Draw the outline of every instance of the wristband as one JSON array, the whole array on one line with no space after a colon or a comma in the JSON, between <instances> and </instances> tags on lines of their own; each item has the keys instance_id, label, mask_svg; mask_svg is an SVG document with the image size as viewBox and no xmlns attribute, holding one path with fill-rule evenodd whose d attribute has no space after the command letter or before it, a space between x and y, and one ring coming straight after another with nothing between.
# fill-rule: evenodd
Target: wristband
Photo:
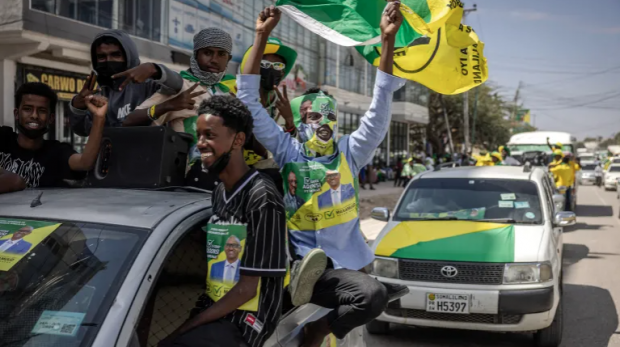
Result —
<instances>
[{"instance_id":1,"label":"wristband","mask_svg":"<svg viewBox=\"0 0 620 347\"><path fill-rule=\"evenodd\" d=\"M293 126L289 129L286 129L285 127L285 132L289 133L293 132L296 128L297 127Z\"/></svg>"},{"instance_id":2,"label":"wristband","mask_svg":"<svg viewBox=\"0 0 620 347\"><path fill-rule=\"evenodd\" d=\"M148 113L149 118L154 121L158 119L155 118L155 111L156 105L154 105L149 108Z\"/></svg>"}]
</instances>

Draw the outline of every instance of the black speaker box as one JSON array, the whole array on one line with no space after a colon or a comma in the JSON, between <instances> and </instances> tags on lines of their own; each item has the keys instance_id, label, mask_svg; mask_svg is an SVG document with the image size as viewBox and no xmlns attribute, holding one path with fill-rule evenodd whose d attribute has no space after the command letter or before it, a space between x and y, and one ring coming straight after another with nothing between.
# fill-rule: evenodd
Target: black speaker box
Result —
<instances>
[{"instance_id":1,"label":"black speaker box","mask_svg":"<svg viewBox=\"0 0 620 347\"><path fill-rule=\"evenodd\" d=\"M167 127L145 126L147 127L131 127L109 128L104 129L100 152L95 167L88 175L87 186L106 188L154 188L170 186L183 186L190 143L192 139L191 135L184 133L178 133Z\"/></svg>"}]
</instances>

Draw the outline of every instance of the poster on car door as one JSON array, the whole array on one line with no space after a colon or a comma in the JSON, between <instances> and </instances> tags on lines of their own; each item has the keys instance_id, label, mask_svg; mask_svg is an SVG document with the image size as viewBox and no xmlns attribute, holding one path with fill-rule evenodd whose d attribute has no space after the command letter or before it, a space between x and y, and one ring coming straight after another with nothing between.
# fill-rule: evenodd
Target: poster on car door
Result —
<instances>
[{"instance_id":1,"label":"poster on car door","mask_svg":"<svg viewBox=\"0 0 620 347\"><path fill-rule=\"evenodd\" d=\"M246 242L247 230L247 226L242 224L219 220L218 216L214 215L206 227L207 239L207 247L208 275L206 281L206 294L215 302L219 301L239 281L240 275L241 260L243 256ZM257 312L258 308L260 283L257 289L257 295L238 309L242 310Z\"/></svg>"},{"instance_id":2,"label":"poster on car door","mask_svg":"<svg viewBox=\"0 0 620 347\"><path fill-rule=\"evenodd\" d=\"M15 219L0 219L0 271L8 271L32 250L35 246L41 242L61 225L60 223Z\"/></svg>"}]
</instances>

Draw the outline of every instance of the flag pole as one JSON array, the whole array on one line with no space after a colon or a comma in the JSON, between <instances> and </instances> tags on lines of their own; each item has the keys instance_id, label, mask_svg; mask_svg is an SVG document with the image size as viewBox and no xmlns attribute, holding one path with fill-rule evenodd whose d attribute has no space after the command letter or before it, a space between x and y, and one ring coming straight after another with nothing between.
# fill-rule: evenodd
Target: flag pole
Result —
<instances>
[{"instance_id":1,"label":"flag pole","mask_svg":"<svg viewBox=\"0 0 620 347\"><path fill-rule=\"evenodd\" d=\"M469 152L470 144L470 135L469 112L469 92L467 91L463 93L463 118L464 152L467 153ZM465 22L466 16L468 13L477 11L477 5L473 3L473 8L469 9L464 9L463 14L463 24L467 24Z\"/></svg>"},{"instance_id":2,"label":"flag pole","mask_svg":"<svg viewBox=\"0 0 620 347\"><path fill-rule=\"evenodd\" d=\"M472 146L475 145L475 137L476 127L477 111L477 107L479 91L479 87L476 87L475 93L475 97L473 113L473 118L472 137Z\"/></svg>"}]
</instances>

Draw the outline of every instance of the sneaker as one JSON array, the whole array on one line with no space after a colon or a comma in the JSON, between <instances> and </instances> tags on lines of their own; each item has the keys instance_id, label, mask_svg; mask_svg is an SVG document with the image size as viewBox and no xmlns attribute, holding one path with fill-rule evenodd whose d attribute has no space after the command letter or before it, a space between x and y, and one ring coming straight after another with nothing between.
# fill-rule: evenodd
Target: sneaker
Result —
<instances>
[{"instance_id":1,"label":"sneaker","mask_svg":"<svg viewBox=\"0 0 620 347\"><path fill-rule=\"evenodd\" d=\"M324 271L327 265L327 257L324 251L320 249L312 249L302 260L294 262L291 271L291 281L289 285L289 291L291 296L292 304L295 306L300 306L308 303L311 298L315 284Z\"/></svg>"},{"instance_id":2,"label":"sneaker","mask_svg":"<svg viewBox=\"0 0 620 347\"><path fill-rule=\"evenodd\" d=\"M399 299L409 293L409 289L407 286L391 283L381 283L387 288L388 302L392 302L398 299Z\"/></svg>"}]
</instances>

